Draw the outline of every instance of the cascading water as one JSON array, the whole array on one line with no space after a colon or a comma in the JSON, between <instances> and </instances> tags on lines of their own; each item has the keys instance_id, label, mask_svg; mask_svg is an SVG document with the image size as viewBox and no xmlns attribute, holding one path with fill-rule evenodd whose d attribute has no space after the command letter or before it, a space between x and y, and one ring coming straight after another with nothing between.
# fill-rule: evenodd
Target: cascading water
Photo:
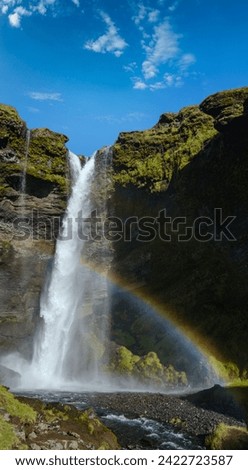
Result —
<instances>
[{"instance_id":1,"label":"cascading water","mask_svg":"<svg viewBox=\"0 0 248 470\"><path fill-rule=\"evenodd\" d=\"M90 158L82 169L79 158L69 151L69 159L73 183L72 193L68 203L67 211L63 220L61 235L57 242L53 268L46 286L41 296L40 309L40 316L43 321L36 340L34 355L29 376L29 382L34 378L35 386L54 388L62 386L66 383L76 381L89 380L89 374L86 378L87 370L92 374L97 370L95 357L86 357L89 353L89 344L85 348L83 341L89 343L86 318L87 318L87 300L91 305L93 300L85 297L91 283L90 274L83 266L81 262L81 256L86 238L84 232L87 228L87 218L91 212L90 193L91 184L94 172L94 157ZM78 363L83 365L78 370ZM81 357L77 356L81 353Z\"/></svg>"}]
</instances>

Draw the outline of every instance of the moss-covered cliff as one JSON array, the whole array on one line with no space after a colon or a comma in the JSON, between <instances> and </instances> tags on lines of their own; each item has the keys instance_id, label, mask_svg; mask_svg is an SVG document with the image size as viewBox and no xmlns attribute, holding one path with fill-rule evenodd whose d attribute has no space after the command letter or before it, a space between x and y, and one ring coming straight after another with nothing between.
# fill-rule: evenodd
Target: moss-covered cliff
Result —
<instances>
[{"instance_id":1,"label":"moss-covered cliff","mask_svg":"<svg viewBox=\"0 0 248 470\"><path fill-rule=\"evenodd\" d=\"M213 123L213 119L201 111L198 106L191 106L183 109L178 113L168 113L161 116L159 121L154 128L139 132L123 133L120 134L113 148L113 161L115 173L114 176L115 181L123 186L132 184L139 188L145 188L152 192L165 191L168 187L173 175L184 167L196 156L206 143L210 139L216 134Z\"/></svg>"},{"instance_id":2,"label":"moss-covered cliff","mask_svg":"<svg viewBox=\"0 0 248 470\"><path fill-rule=\"evenodd\" d=\"M68 188L67 151L65 144L68 140L66 136L51 131L47 129L36 129L29 131L15 109L10 106L0 104L0 268L0 344L1 352L16 349L26 353L30 352L35 326L38 316L39 295L44 281L44 275L49 257L53 253L54 242L66 203Z\"/></svg>"},{"instance_id":3,"label":"moss-covered cliff","mask_svg":"<svg viewBox=\"0 0 248 470\"><path fill-rule=\"evenodd\" d=\"M144 132L122 133L113 148L113 166L116 185L110 210L124 222L131 216L148 216L156 218L161 210L166 209L166 215L172 219L166 227L168 237L163 240L158 235L158 227L154 225L157 234L152 242L137 241L139 231L135 223L131 230L131 241L115 243L115 258L113 271L133 285L140 286L136 292L160 304L179 327L188 329L197 343L226 363L224 368L232 379L240 373L244 378L248 367L247 340L247 304L248 300L247 267L248 248L247 237L248 224L247 220L248 204L247 178L248 170L248 87L219 93L208 98L199 106L185 108L177 114L164 114L152 129ZM121 312L130 308L115 301L113 311L113 335L140 355L148 352L152 340L155 345L152 349L156 351L163 362L171 358L166 341L157 329L147 328L141 317L138 322L136 316L128 318L129 330L128 336L120 333L124 327ZM232 236L221 233L221 225L228 216L233 216L229 226ZM180 225L178 217L185 217L185 223ZM186 226L191 236L185 237ZM199 226L196 220L204 222Z\"/></svg>"}]
</instances>

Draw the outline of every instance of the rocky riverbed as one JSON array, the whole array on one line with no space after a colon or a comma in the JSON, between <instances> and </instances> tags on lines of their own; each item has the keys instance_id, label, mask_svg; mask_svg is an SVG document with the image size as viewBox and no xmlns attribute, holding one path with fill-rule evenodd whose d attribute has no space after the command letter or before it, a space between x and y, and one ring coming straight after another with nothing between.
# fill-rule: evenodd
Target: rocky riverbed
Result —
<instances>
[{"instance_id":1,"label":"rocky riverbed","mask_svg":"<svg viewBox=\"0 0 248 470\"><path fill-rule=\"evenodd\" d=\"M205 396L205 404L195 404L191 402L197 398L199 402L199 394L184 396L155 393L125 392L105 393L41 392L33 395L47 402L58 402L73 405L79 409L84 410L92 407L103 422L115 433L122 448L147 449L151 448L172 449L193 449L204 448L206 436L211 435L220 424L245 428L245 424L241 414L239 419L230 415L232 408L228 407L221 413L207 408L206 391ZM208 393L209 397L213 395L214 386ZM216 387L222 390L221 394L225 394L225 389L221 387ZM211 408L211 402L208 407Z\"/></svg>"}]
</instances>

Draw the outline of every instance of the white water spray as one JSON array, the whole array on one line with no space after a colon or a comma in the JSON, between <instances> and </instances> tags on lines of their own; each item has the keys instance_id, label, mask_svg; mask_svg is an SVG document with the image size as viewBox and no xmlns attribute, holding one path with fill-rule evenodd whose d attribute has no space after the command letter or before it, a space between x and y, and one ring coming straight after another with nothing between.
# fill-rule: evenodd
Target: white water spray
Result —
<instances>
[{"instance_id":1,"label":"white water spray","mask_svg":"<svg viewBox=\"0 0 248 470\"><path fill-rule=\"evenodd\" d=\"M84 241L80 239L78 217L85 219L90 215L90 189L94 168L94 157L90 158L82 169L78 156L70 152L69 159L73 182L72 194L69 200L67 210L63 220L61 235L57 242L54 263L50 278L42 294L40 304L40 316L43 321L36 342L33 360L31 367L31 374L41 387L50 387L59 386L66 381L68 375L68 357L71 353L71 347L70 343L72 332L72 328L83 300L84 282L80 259Z\"/></svg>"}]
</instances>

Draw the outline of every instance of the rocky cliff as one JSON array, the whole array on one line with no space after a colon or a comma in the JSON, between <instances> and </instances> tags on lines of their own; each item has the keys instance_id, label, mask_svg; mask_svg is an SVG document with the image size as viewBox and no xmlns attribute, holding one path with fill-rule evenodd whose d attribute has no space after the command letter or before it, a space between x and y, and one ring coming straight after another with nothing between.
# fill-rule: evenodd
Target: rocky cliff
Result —
<instances>
[{"instance_id":1,"label":"rocky cliff","mask_svg":"<svg viewBox=\"0 0 248 470\"><path fill-rule=\"evenodd\" d=\"M96 194L96 207L105 216L118 217L126 231L126 240L118 237L112 241L108 264L112 266L112 278L131 285L132 292L160 305L160 310L182 329L189 332L194 341L220 361L222 370L232 378L247 377L248 361L246 342L247 319L246 310L248 293L247 280L247 212L248 132L248 87L219 93L206 99L200 105L183 108L180 112L163 114L154 128L141 132L121 133L112 148L110 190L106 207L101 204L105 194ZM0 164L1 168L0 197L1 286L0 297L0 347L2 351L17 349L30 355L33 335L38 316L38 300L46 269L48 269L61 216L64 210L68 189L68 173L66 161L66 137L44 129L32 130L30 136L24 123L12 107L0 105ZM112 292L112 339L131 350L133 354L143 356L152 351L156 352L162 363L168 366L172 361L179 371L188 370L190 360L180 350L175 361L175 345L150 319L138 314L125 297ZM102 260L101 249L109 253L110 243L108 239L101 247L88 246L88 255L94 263ZM136 220L130 225L130 217ZM99 152L98 163L103 152Z\"/></svg>"},{"instance_id":2,"label":"rocky cliff","mask_svg":"<svg viewBox=\"0 0 248 470\"><path fill-rule=\"evenodd\" d=\"M68 139L63 135L58 134L46 129L35 129L29 132L24 121L20 118L16 110L10 106L0 105L0 259L1 268L0 275L0 347L1 351L16 350L30 354L35 325L38 317L37 312L41 287L44 281L44 274L54 247L54 240L58 230L61 216L64 212L68 189L68 175L65 144Z\"/></svg>"},{"instance_id":3,"label":"rocky cliff","mask_svg":"<svg viewBox=\"0 0 248 470\"><path fill-rule=\"evenodd\" d=\"M114 272L131 284L137 285L137 293L162 305L165 316L169 316L180 328L185 328L197 343L222 361L222 371L233 378L239 375L247 377L248 356L246 344L247 340L247 262L248 250L247 235L248 223L247 218L248 204L247 191L248 155L248 87L219 93L206 99L198 106L185 108L176 114L163 114L154 128L141 132L121 133L113 148L113 162L115 189L111 211L125 223L130 216L147 216L146 226L132 225L130 239L124 244L122 240L115 243L115 253ZM116 298L113 314L114 321L113 334L138 353L145 352L152 338L155 350L163 361L169 360L170 352L159 328L151 328L135 316L128 315L128 336L121 335L125 321L118 314L123 307ZM144 335L149 336L149 341L144 341ZM160 220L154 221L160 214Z\"/></svg>"}]
</instances>

